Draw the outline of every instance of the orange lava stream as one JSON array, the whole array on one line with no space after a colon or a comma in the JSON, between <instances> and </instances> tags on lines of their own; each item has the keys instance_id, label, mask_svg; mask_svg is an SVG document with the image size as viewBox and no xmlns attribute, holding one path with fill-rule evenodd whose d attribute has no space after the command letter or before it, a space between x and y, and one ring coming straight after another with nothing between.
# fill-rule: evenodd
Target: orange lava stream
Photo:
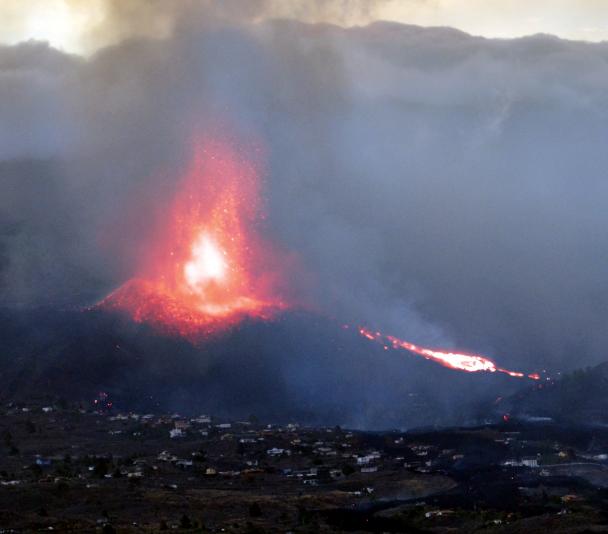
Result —
<instances>
[{"instance_id":1,"label":"orange lava stream","mask_svg":"<svg viewBox=\"0 0 608 534\"><path fill-rule=\"evenodd\" d=\"M241 157L229 144L210 139L204 139L194 143L194 155L173 201L164 225L138 275L107 296L99 306L126 311L135 321L148 323L166 333L179 335L194 341L235 324L247 317L267 320L288 306L275 290L281 274L274 266L281 264L276 251L260 238L256 228L261 220L258 171L252 162Z\"/></svg>"},{"instance_id":2,"label":"orange lava stream","mask_svg":"<svg viewBox=\"0 0 608 534\"><path fill-rule=\"evenodd\" d=\"M520 372L512 371L498 367L489 359L479 355L435 350L419 346L414 344L389 335L385 335L379 332L374 332L366 328L361 327L358 332L364 337L368 339L382 344L387 351L391 347L394 349L403 349L438 363L446 367L467 372L498 372L507 374L512 377L521 378L527 377L534 380L539 380L540 376L535 373L526 375Z\"/></svg>"}]
</instances>

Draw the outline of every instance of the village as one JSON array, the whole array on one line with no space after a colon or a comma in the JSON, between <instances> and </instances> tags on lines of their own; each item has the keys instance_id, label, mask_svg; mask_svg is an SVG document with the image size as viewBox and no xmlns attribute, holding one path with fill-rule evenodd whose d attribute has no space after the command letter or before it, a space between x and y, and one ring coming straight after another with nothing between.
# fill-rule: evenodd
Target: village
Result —
<instances>
[{"instance_id":1,"label":"village","mask_svg":"<svg viewBox=\"0 0 608 534\"><path fill-rule=\"evenodd\" d=\"M0 462L0 532L19 532L39 529L120 532L178 529L189 531L273 532L277 531L308 532L336 529L359 531L403 531L406 527L436 533L453 527L491 529L550 520L564 526L582 520L603 523L605 502L608 498L608 431L564 430L548 424L504 422L469 429L363 432L336 427L320 428L302 427L296 423L266 424L251 416L244 420L231 421L207 415L145 414L116 411L108 395L102 392L92 402L72 405L62 402L3 403L0 418L3 453Z\"/></svg>"}]
</instances>

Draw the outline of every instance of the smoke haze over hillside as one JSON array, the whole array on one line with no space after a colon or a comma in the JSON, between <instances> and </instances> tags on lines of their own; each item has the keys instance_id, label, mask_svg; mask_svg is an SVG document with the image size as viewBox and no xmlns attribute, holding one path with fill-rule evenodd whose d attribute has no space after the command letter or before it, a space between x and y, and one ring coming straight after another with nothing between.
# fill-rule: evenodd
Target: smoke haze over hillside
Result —
<instances>
[{"instance_id":1,"label":"smoke haze over hillside","mask_svg":"<svg viewBox=\"0 0 608 534\"><path fill-rule=\"evenodd\" d=\"M186 1L176 13L163 2L131 4L141 25L158 29L158 37L132 26L132 13L116 1L110 25L99 31L116 33L116 43L87 58L66 54L36 42L0 47L0 298L6 305L89 305L133 275L187 158L192 132L215 130L262 145L265 159L266 234L299 257L307 280L293 280L316 309L343 322L365 323L422 344L466 348L486 353L511 366L567 368L603 361L608 340L608 242L606 209L608 46L537 36L513 40L484 39L447 28L428 29L385 22L350 28L267 17L268 4L253 2L245 13L240 3L229 2L214 10Z\"/></svg>"}]
</instances>

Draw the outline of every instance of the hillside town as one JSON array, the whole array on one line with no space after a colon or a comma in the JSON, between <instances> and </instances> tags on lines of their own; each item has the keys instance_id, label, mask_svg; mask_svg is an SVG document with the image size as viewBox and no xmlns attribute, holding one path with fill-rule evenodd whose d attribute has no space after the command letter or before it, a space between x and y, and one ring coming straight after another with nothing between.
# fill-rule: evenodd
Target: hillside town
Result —
<instances>
[{"instance_id":1,"label":"hillside town","mask_svg":"<svg viewBox=\"0 0 608 534\"><path fill-rule=\"evenodd\" d=\"M527 423L508 421L469 429L363 432L336 427L311 428L292 423L268 425L252 416L244 420L231 421L207 415L132 413L116 411L108 395L101 393L91 402L72 406L60 400L2 404L0 419L3 453L0 458L1 532L62 531L138 532L171 529L200 532L315 532L327 530L400 532L411 528L423 532L446 532L451 529L521 531L522 526L552 525L558 531L575 532L579 526L604 525L608 493L608 430L576 428L565 430L547 422Z\"/></svg>"}]
</instances>

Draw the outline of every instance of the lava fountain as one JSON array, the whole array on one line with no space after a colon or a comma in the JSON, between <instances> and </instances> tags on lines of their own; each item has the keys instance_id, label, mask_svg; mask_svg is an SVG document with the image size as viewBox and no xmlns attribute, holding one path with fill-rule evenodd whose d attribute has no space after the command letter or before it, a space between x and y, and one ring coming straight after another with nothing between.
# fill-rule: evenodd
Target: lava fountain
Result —
<instances>
[{"instance_id":1,"label":"lava fountain","mask_svg":"<svg viewBox=\"0 0 608 534\"><path fill-rule=\"evenodd\" d=\"M136 322L147 323L166 334L176 334L196 342L210 334L224 330L247 317L267 320L288 306L277 290L282 275L275 266L286 263L276 250L261 238L257 229L263 220L259 191L259 173L255 163L243 157L227 142L204 138L195 141L191 162L179 183L179 188L139 273L100 302L98 306L127 312Z\"/></svg>"},{"instance_id":2,"label":"lava fountain","mask_svg":"<svg viewBox=\"0 0 608 534\"><path fill-rule=\"evenodd\" d=\"M385 335L380 332L375 332L363 327L359 329L359 334L368 339L382 344L387 351L389 348L398 349L402 349L436 362L446 367L457 370L468 372L488 372L493 373L498 372L507 374L512 377L521 378L526 377L535 380L540 380L540 375L533 373L527 375L521 372L513 371L498 367L494 362L483 356L479 355L429 349L389 335Z\"/></svg>"}]
</instances>

